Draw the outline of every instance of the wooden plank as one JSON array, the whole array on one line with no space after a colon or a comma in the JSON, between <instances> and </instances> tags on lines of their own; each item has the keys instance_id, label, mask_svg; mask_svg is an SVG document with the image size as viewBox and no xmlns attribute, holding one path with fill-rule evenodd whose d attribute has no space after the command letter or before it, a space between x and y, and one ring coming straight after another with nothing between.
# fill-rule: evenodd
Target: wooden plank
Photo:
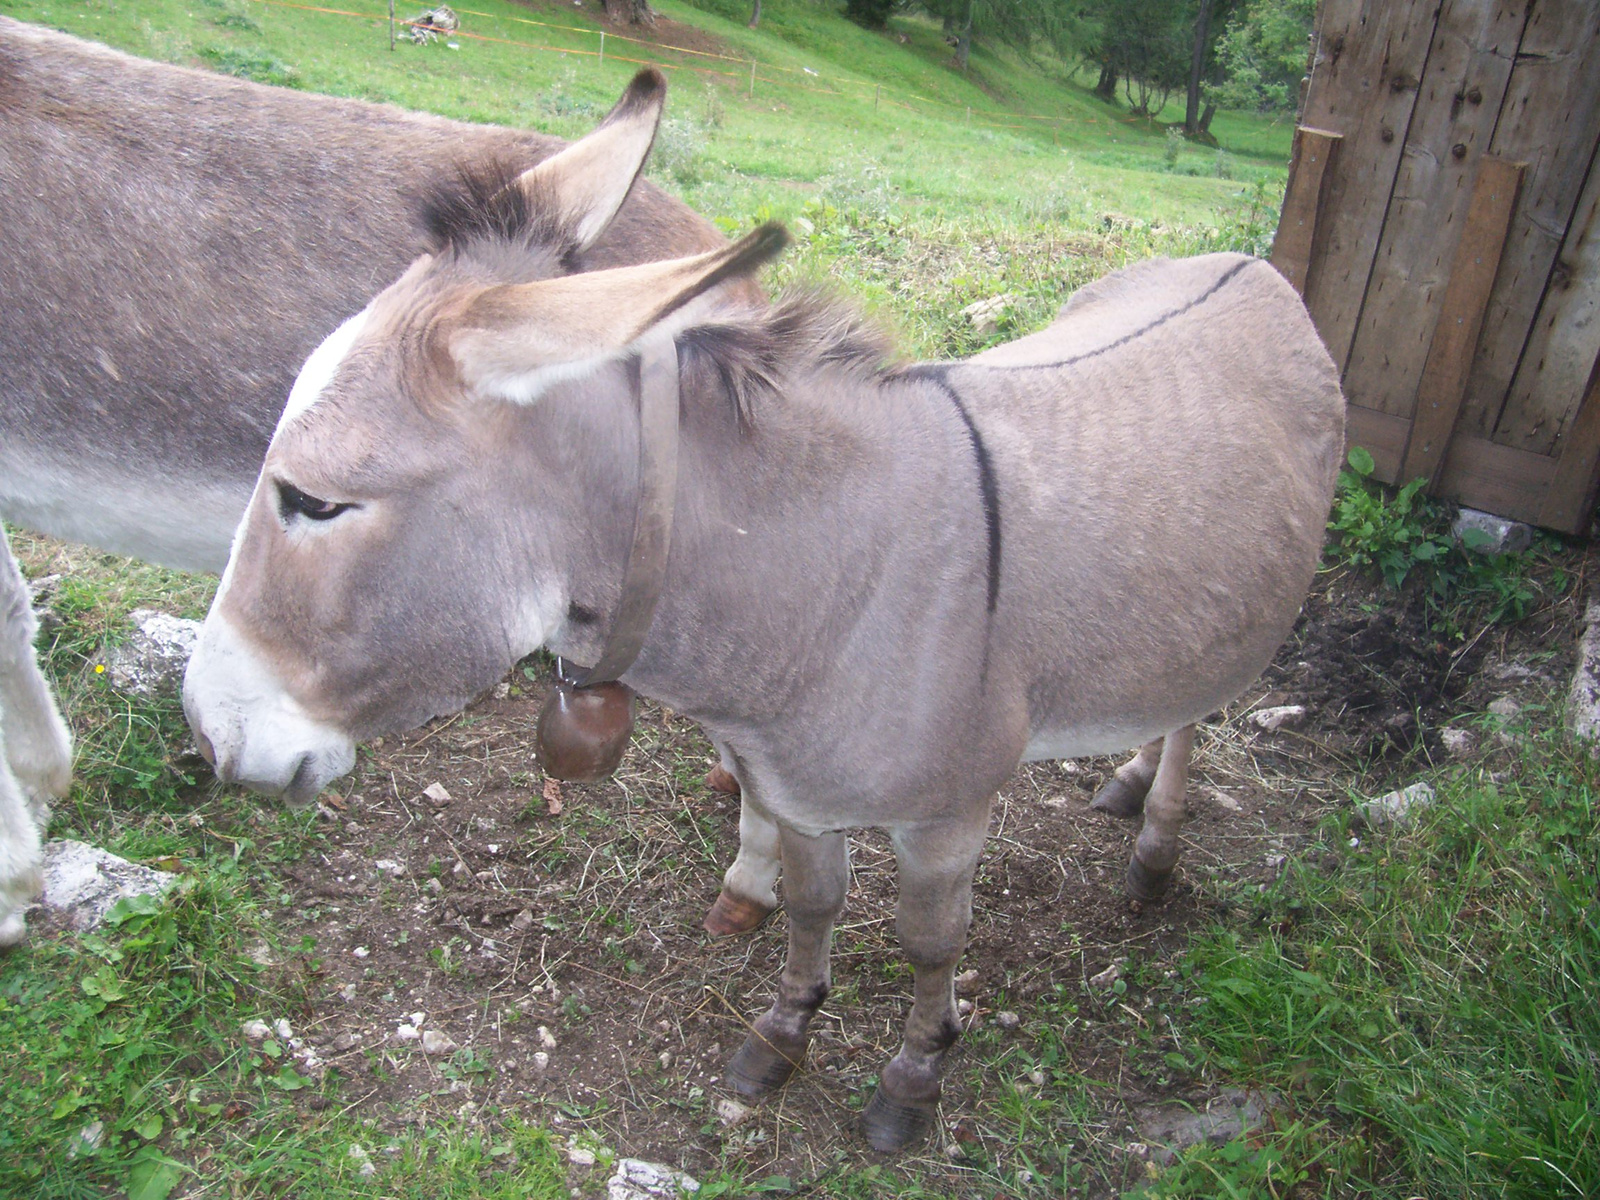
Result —
<instances>
[{"instance_id":1,"label":"wooden plank","mask_svg":"<svg viewBox=\"0 0 1600 1200\"><path fill-rule=\"evenodd\" d=\"M1350 447L1359 446L1365 449L1372 455L1375 465L1373 477L1382 483L1392 484L1398 481L1401 462L1411 424L1404 419L1352 404L1347 407L1345 440L1347 452Z\"/></svg>"},{"instance_id":2,"label":"wooden plank","mask_svg":"<svg viewBox=\"0 0 1600 1200\"><path fill-rule=\"evenodd\" d=\"M1455 425L1513 211L1525 164L1483 157L1444 291L1444 298L1417 391L1416 410L1401 474L1407 480L1426 475L1432 482L1443 462L1445 448Z\"/></svg>"},{"instance_id":3,"label":"wooden plank","mask_svg":"<svg viewBox=\"0 0 1600 1200\"><path fill-rule=\"evenodd\" d=\"M1325 0L1319 13L1316 46L1302 123L1315 128L1337 130L1344 136L1338 163L1329 174L1325 204L1308 273L1305 302L1337 366L1343 373L1380 239L1384 218L1432 37L1437 0Z\"/></svg>"},{"instance_id":4,"label":"wooden plank","mask_svg":"<svg viewBox=\"0 0 1600 1200\"><path fill-rule=\"evenodd\" d=\"M1342 137L1338 133L1301 126L1296 129L1288 184L1273 244L1271 262L1299 293L1303 294L1311 262L1319 213L1326 189L1327 171L1337 155Z\"/></svg>"},{"instance_id":5,"label":"wooden plank","mask_svg":"<svg viewBox=\"0 0 1600 1200\"><path fill-rule=\"evenodd\" d=\"M1556 461L1551 457L1499 445L1487 439L1459 434L1451 441L1435 493L1440 497L1516 520L1537 522L1555 474Z\"/></svg>"},{"instance_id":6,"label":"wooden plank","mask_svg":"<svg viewBox=\"0 0 1600 1200\"><path fill-rule=\"evenodd\" d=\"M1507 398L1565 233L1575 212L1600 132L1600 5L1589 0L1537 4L1523 35L1489 153L1505 159L1529 163L1517 215L1506 246L1468 386L1460 425L1502 443L1549 454L1555 442L1555 422L1546 415L1504 421Z\"/></svg>"},{"instance_id":7,"label":"wooden plank","mask_svg":"<svg viewBox=\"0 0 1600 1200\"><path fill-rule=\"evenodd\" d=\"M1572 429L1596 357L1600 355L1600 156L1598 152L1573 220L1569 224L1515 376L1500 424L1509 430L1547 425L1555 427L1554 452L1564 458L1570 448Z\"/></svg>"},{"instance_id":8,"label":"wooden plank","mask_svg":"<svg viewBox=\"0 0 1600 1200\"><path fill-rule=\"evenodd\" d=\"M1491 138L1532 0L1444 0L1419 88L1343 381L1347 396L1356 403L1403 416L1412 415L1469 210L1485 149ZM1408 478L1425 472L1406 467Z\"/></svg>"},{"instance_id":9,"label":"wooden plank","mask_svg":"<svg viewBox=\"0 0 1600 1200\"><path fill-rule=\"evenodd\" d=\"M1566 533L1582 533L1587 531L1594 516L1597 487L1600 482L1600 356L1596 357L1584 395L1557 463L1554 477L1540 510L1538 524Z\"/></svg>"}]
</instances>

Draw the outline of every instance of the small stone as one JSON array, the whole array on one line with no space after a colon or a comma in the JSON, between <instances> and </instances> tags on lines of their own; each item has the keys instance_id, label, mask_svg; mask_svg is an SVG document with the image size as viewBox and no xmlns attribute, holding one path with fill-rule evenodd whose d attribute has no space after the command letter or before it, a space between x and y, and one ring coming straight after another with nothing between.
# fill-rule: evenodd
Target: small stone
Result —
<instances>
[{"instance_id":1,"label":"small stone","mask_svg":"<svg viewBox=\"0 0 1600 1200\"><path fill-rule=\"evenodd\" d=\"M556 1038L547 1026L541 1025L536 1028L536 1035L541 1046L546 1049L553 1049L557 1047L558 1043Z\"/></svg>"},{"instance_id":2,"label":"small stone","mask_svg":"<svg viewBox=\"0 0 1600 1200\"><path fill-rule=\"evenodd\" d=\"M749 1107L731 1098L724 1098L717 1101L715 1108L716 1115L721 1125L725 1128L733 1128L748 1118L753 1110Z\"/></svg>"},{"instance_id":3,"label":"small stone","mask_svg":"<svg viewBox=\"0 0 1600 1200\"><path fill-rule=\"evenodd\" d=\"M426 1013L422 1011L416 1011L410 1014L410 1023L420 1028L424 1023L426 1019Z\"/></svg>"},{"instance_id":4,"label":"small stone","mask_svg":"<svg viewBox=\"0 0 1600 1200\"><path fill-rule=\"evenodd\" d=\"M658 1061L659 1065L662 1070L669 1070L673 1064L674 1059L673 1054L669 1051L662 1051L658 1057Z\"/></svg>"},{"instance_id":5,"label":"small stone","mask_svg":"<svg viewBox=\"0 0 1600 1200\"><path fill-rule=\"evenodd\" d=\"M971 991L977 983L980 977L978 969L968 969L955 976L954 981L955 989L959 992Z\"/></svg>"},{"instance_id":6,"label":"small stone","mask_svg":"<svg viewBox=\"0 0 1600 1200\"><path fill-rule=\"evenodd\" d=\"M395 1035L400 1041L407 1042L418 1040L420 1034L415 1026L408 1023L402 1023L397 1026Z\"/></svg>"},{"instance_id":7,"label":"small stone","mask_svg":"<svg viewBox=\"0 0 1600 1200\"><path fill-rule=\"evenodd\" d=\"M597 1158L595 1151L587 1146L569 1143L566 1149L566 1153L568 1160L572 1165L586 1167L595 1165Z\"/></svg>"},{"instance_id":8,"label":"small stone","mask_svg":"<svg viewBox=\"0 0 1600 1200\"><path fill-rule=\"evenodd\" d=\"M550 1053L543 1051L537 1051L531 1057L531 1061L534 1068L537 1073L543 1073L548 1069L551 1059Z\"/></svg>"},{"instance_id":9,"label":"small stone","mask_svg":"<svg viewBox=\"0 0 1600 1200\"><path fill-rule=\"evenodd\" d=\"M436 877L430 877L424 885L425 890L434 895L442 894L444 890L444 886L441 880Z\"/></svg>"},{"instance_id":10,"label":"small stone","mask_svg":"<svg viewBox=\"0 0 1600 1200\"><path fill-rule=\"evenodd\" d=\"M957 1001L957 1010L959 1015L964 1016L968 1016L973 1012L974 1008L972 1001L963 998Z\"/></svg>"},{"instance_id":11,"label":"small stone","mask_svg":"<svg viewBox=\"0 0 1600 1200\"><path fill-rule=\"evenodd\" d=\"M1303 723L1307 711L1304 705L1284 705L1257 710L1250 714L1251 721L1259 728L1265 731L1273 731L1283 728L1292 728Z\"/></svg>"},{"instance_id":12,"label":"small stone","mask_svg":"<svg viewBox=\"0 0 1600 1200\"><path fill-rule=\"evenodd\" d=\"M1475 749L1475 739L1470 731L1456 727L1448 727L1440 730L1440 740L1446 752L1455 757L1464 757L1470 755Z\"/></svg>"},{"instance_id":13,"label":"small stone","mask_svg":"<svg viewBox=\"0 0 1600 1200\"><path fill-rule=\"evenodd\" d=\"M1434 803L1436 796L1433 787L1426 782L1418 782L1406 788L1389 793L1358 805L1356 816L1370 828L1376 829L1388 827L1406 828L1413 824L1419 812Z\"/></svg>"},{"instance_id":14,"label":"small stone","mask_svg":"<svg viewBox=\"0 0 1600 1200\"><path fill-rule=\"evenodd\" d=\"M965 1152L962 1146L957 1142L952 1141L944 1146L943 1151L945 1157L953 1161L959 1160L965 1157Z\"/></svg>"},{"instance_id":15,"label":"small stone","mask_svg":"<svg viewBox=\"0 0 1600 1200\"><path fill-rule=\"evenodd\" d=\"M441 783L434 782L424 789L422 794L436 806L441 807L448 805L453 801L450 794Z\"/></svg>"},{"instance_id":16,"label":"small stone","mask_svg":"<svg viewBox=\"0 0 1600 1200\"><path fill-rule=\"evenodd\" d=\"M366 1150L360 1144L351 1144L347 1155L355 1166L358 1176L364 1179L369 1179L377 1173L377 1169Z\"/></svg>"},{"instance_id":17,"label":"small stone","mask_svg":"<svg viewBox=\"0 0 1600 1200\"><path fill-rule=\"evenodd\" d=\"M201 622L179 618L152 609L136 609L128 615L137 631L120 645L105 652L103 658L111 684L119 691L145 697L176 693L180 689L184 672L198 640Z\"/></svg>"},{"instance_id":18,"label":"small stone","mask_svg":"<svg viewBox=\"0 0 1600 1200\"><path fill-rule=\"evenodd\" d=\"M75 930L83 932L98 926L118 900L143 895L160 895L177 881L177 875L130 862L99 848L72 839L58 839L47 842L43 848L44 887L41 902L43 906L66 917Z\"/></svg>"},{"instance_id":19,"label":"small stone","mask_svg":"<svg viewBox=\"0 0 1600 1200\"><path fill-rule=\"evenodd\" d=\"M403 875L405 871L404 865L396 860L388 859L379 859L374 861L374 868L378 871L396 877Z\"/></svg>"},{"instance_id":20,"label":"small stone","mask_svg":"<svg viewBox=\"0 0 1600 1200\"><path fill-rule=\"evenodd\" d=\"M1018 299L1014 293L1005 293L1000 295L970 304L961 310L961 315L967 318L978 336L987 336L997 330L1002 316L1007 308Z\"/></svg>"},{"instance_id":21,"label":"small stone","mask_svg":"<svg viewBox=\"0 0 1600 1200\"><path fill-rule=\"evenodd\" d=\"M1019 1027L1021 1019L1017 1013L1010 1011L1000 1011L995 1018L996 1023L1002 1030L1011 1031Z\"/></svg>"},{"instance_id":22,"label":"small stone","mask_svg":"<svg viewBox=\"0 0 1600 1200\"><path fill-rule=\"evenodd\" d=\"M104 1140L105 1127L102 1121L96 1120L86 1124L73 1139L68 1149L68 1158L74 1158L81 1154L91 1153L99 1149Z\"/></svg>"},{"instance_id":23,"label":"small stone","mask_svg":"<svg viewBox=\"0 0 1600 1200\"><path fill-rule=\"evenodd\" d=\"M697 1180L683 1172L669 1166L636 1159L620 1159L607 1185L607 1200L664 1200L699 1191L700 1185Z\"/></svg>"},{"instance_id":24,"label":"small stone","mask_svg":"<svg viewBox=\"0 0 1600 1200\"><path fill-rule=\"evenodd\" d=\"M274 1023L274 1030L279 1038L285 1041L289 1041L293 1039L294 1035L290 1024L285 1018L278 1018Z\"/></svg>"},{"instance_id":25,"label":"small stone","mask_svg":"<svg viewBox=\"0 0 1600 1200\"><path fill-rule=\"evenodd\" d=\"M1036 1068L1029 1071L1028 1076L1029 1081L1038 1087L1043 1087L1047 1081L1047 1073L1041 1068Z\"/></svg>"},{"instance_id":26,"label":"small stone","mask_svg":"<svg viewBox=\"0 0 1600 1200\"><path fill-rule=\"evenodd\" d=\"M503 681L495 685L492 691L492 695L495 700L503 700L508 698L510 694L511 686L508 681Z\"/></svg>"},{"instance_id":27,"label":"small stone","mask_svg":"<svg viewBox=\"0 0 1600 1200\"><path fill-rule=\"evenodd\" d=\"M1452 525L1452 534L1467 548L1488 556L1523 552L1531 548L1533 529L1525 524L1476 510L1462 508Z\"/></svg>"},{"instance_id":28,"label":"small stone","mask_svg":"<svg viewBox=\"0 0 1600 1200\"><path fill-rule=\"evenodd\" d=\"M353 957L360 959L367 958L370 954L370 948L366 946L356 946L350 952Z\"/></svg>"},{"instance_id":29,"label":"small stone","mask_svg":"<svg viewBox=\"0 0 1600 1200\"><path fill-rule=\"evenodd\" d=\"M1287 862L1287 856L1283 854L1273 854L1267 856L1265 860L1266 867L1275 874L1281 873Z\"/></svg>"},{"instance_id":30,"label":"small stone","mask_svg":"<svg viewBox=\"0 0 1600 1200\"><path fill-rule=\"evenodd\" d=\"M361 1039L360 1034L347 1031L342 1031L335 1035L330 1044L332 1050L339 1053L347 1052L355 1047Z\"/></svg>"},{"instance_id":31,"label":"small stone","mask_svg":"<svg viewBox=\"0 0 1600 1200\"><path fill-rule=\"evenodd\" d=\"M423 1052L429 1055L440 1055L452 1053L459 1048L457 1043L447 1035L437 1030L430 1029L423 1032L421 1036L421 1041Z\"/></svg>"},{"instance_id":32,"label":"small stone","mask_svg":"<svg viewBox=\"0 0 1600 1200\"><path fill-rule=\"evenodd\" d=\"M1243 810L1242 804L1234 797L1219 789L1213 788L1208 791L1211 799L1228 811L1239 812Z\"/></svg>"},{"instance_id":33,"label":"small stone","mask_svg":"<svg viewBox=\"0 0 1600 1200\"><path fill-rule=\"evenodd\" d=\"M1487 710L1491 714L1505 721L1516 718L1522 711L1522 705L1513 698L1508 696L1501 696L1489 704Z\"/></svg>"},{"instance_id":34,"label":"small stone","mask_svg":"<svg viewBox=\"0 0 1600 1200\"><path fill-rule=\"evenodd\" d=\"M1111 987L1121 978L1122 970L1122 960L1117 960L1088 980L1090 986L1100 989L1107 989Z\"/></svg>"},{"instance_id":35,"label":"small stone","mask_svg":"<svg viewBox=\"0 0 1600 1200\"><path fill-rule=\"evenodd\" d=\"M510 928L514 931L519 933L528 930L534 923L534 915L530 908L524 908L517 913L510 923Z\"/></svg>"},{"instance_id":36,"label":"small stone","mask_svg":"<svg viewBox=\"0 0 1600 1200\"><path fill-rule=\"evenodd\" d=\"M241 1030L246 1039L253 1042L261 1042L271 1035L271 1028L263 1021L256 1019L243 1021Z\"/></svg>"},{"instance_id":37,"label":"small stone","mask_svg":"<svg viewBox=\"0 0 1600 1200\"><path fill-rule=\"evenodd\" d=\"M357 997L357 986L354 982L343 985L339 990L339 995L346 1003L354 1003Z\"/></svg>"}]
</instances>

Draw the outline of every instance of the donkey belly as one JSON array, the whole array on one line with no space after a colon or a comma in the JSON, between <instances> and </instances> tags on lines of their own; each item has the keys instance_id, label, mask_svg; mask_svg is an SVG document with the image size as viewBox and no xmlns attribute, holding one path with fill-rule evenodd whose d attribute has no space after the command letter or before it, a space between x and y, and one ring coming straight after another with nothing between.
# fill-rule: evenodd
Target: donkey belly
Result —
<instances>
[{"instance_id":1,"label":"donkey belly","mask_svg":"<svg viewBox=\"0 0 1600 1200\"><path fill-rule=\"evenodd\" d=\"M232 536L249 498L255 479L242 477L227 481L187 478L180 472L132 461L113 463L88 458L45 457L30 451L0 429L0 519L35 532L180 569L220 572L226 562Z\"/></svg>"}]
</instances>

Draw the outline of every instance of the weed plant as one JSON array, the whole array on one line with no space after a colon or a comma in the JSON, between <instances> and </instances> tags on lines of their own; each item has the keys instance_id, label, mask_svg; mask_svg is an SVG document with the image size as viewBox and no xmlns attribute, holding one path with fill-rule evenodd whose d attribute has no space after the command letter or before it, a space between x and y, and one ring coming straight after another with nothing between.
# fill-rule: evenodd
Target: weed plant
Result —
<instances>
[{"instance_id":1,"label":"weed plant","mask_svg":"<svg viewBox=\"0 0 1600 1200\"><path fill-rule=\"evenodd\" d=\"M1348 455L1348 469L1340 471L1329 527L1328 555L1335 561L1378 574L1393 590L1411 585L1425 590L1434 627L1460 637L1467 625L1521 620L1540 597L1564 592L1570 582L1563 571L1546 560L1551 539L1541 533L1530 552L1489 555L1481 552L1490 538L1480 530L1466 529L1459 539L1451 533L1449 507L1422 494L1427 481L1420 478L1392 490L1371 479L1375 465L1369 451L1353 446Z\"/></svg>"}]
</instances>

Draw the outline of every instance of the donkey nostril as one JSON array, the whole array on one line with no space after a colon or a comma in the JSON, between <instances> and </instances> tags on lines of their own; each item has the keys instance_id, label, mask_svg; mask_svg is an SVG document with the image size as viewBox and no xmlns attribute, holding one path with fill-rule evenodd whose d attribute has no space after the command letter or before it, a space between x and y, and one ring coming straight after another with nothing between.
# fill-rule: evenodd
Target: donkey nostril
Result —
<instances>
[{"instance_id":1,"label":"donkey nostril","mask_svg":"<svg viewBox=\"0 0 1600 1200\"><path fill-rule=\"evenodd\" d=\"M216 761L215 750L209 738L196 728L194 732L199 752L205 761L215 767Z\"/></svg>"}]
</instances>

